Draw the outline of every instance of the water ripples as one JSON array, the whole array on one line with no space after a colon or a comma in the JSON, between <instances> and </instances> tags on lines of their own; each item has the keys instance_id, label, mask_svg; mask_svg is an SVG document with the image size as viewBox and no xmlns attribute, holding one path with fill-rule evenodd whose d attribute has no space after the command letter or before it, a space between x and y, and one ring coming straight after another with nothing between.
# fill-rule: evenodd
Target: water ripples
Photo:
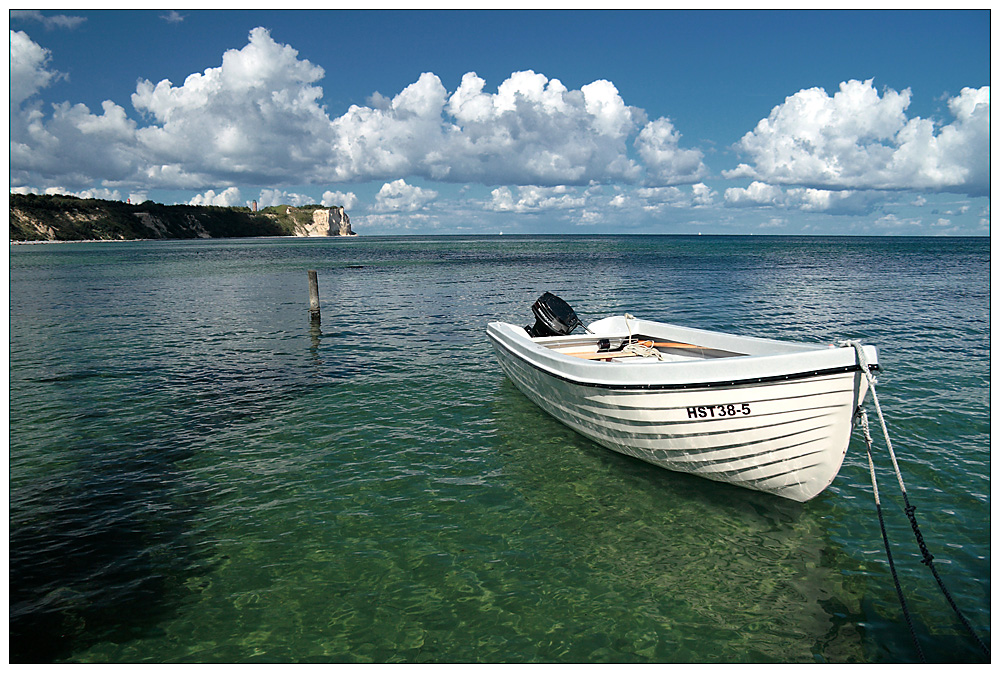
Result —
<instances>
[{"instance_id":1,"label":"water ripples","mask_svg":"<svg viewBox=\"0 0 1000 673\"><path fill-rule=\"evenodd\" d=\"M881 347L880 396L921 522L947 570L953 593L979 627L989 620L989 356L987 243L894 241L888 250L860 240L649 237L529 237L103 244L11 249L11 661L166 662L619 662L912 661L915 655L900 617L873 516L864 447L855 441L832 488L806 506L658 469L599 448L546 417L502 378L482 334L488 319L530 322L530 303L546 289L566 297L586 320L619 311L707 328L815 341L860 337ZM888 522L925 650L934 661L976 661L978 657L925 577L905 517L890 511ZM319 268L323 324L308 325L305 269ZM882 461L878 482L887 492L895 479Z\"/></svg>"}]
</instances>

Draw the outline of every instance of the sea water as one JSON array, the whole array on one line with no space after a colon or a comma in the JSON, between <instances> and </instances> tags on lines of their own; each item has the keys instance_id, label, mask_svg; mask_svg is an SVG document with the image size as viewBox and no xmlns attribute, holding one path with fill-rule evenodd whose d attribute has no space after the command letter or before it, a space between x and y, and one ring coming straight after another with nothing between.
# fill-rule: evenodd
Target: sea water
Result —
<instances>
[{"instance_id":1,"label":"sea water","mask_svg":"<svg viewBox=\"0 0 1000 673\"><path fill-rule=\"evenodd\" d=\"M984 238L829 238L634 236L505 236L169 241L12 246L10 250L10 661L15 662L912 662L923 656L934 663L987 660L943 597L915 541L877 422L874 455L887 535L913 630L904 618L881 537L864 443L856 430L840 474L826 492L804 504L666 471L602 449L545 415L504 379L484 335L488 320L533 323L529 305L545 290L563 297L585 321L620 313L712 330L821 343L855 338L880 347L879 396L910 501L945 587L982 640L990 644L990 415L989 240ZM308 269L318 270L322 322L309 321Z\"/></svg>"}]
</instances>

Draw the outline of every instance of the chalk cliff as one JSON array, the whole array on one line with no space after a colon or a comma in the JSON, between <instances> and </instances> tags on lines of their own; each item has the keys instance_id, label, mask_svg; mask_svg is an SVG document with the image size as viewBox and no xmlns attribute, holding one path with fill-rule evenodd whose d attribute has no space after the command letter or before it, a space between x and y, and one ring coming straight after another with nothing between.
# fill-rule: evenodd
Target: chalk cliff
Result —
<instances>
[{"instance_id":1,"label":"chalk cliff","mask_svg":"<svg viewBox=\"0 0 1000 673\"><path fill-rule=\"evenodd\" d=\"M355 236L356 234L352 231L349 217L343 207L332 207L328 209L320 208L312 211L312 222L296 224L295 231L295 236Z\"/></svg>"},{"instance_id":2,"label":"chalk cliff","mask_svg":"<svg viewBox=\"0 0 1000 673\"><path fill-rule=\"evenodd\" d=\"M334 207L330 209L331 230L335 225L338 233L335 235L346 236L355 236L356 234L352 231L350 219L343 207ZM330 235L334 235L331 231Z\"/></svg>"},{"instance_id":3,"label":"chalk cliff","mask_svg":"<svg viewBox=\"0 0 1000 673\"><path fill-rule=\"evenodd\" d=\"M73 196L21 194L10 193L9 206L9 228L11 242L39 241L166 239L274 236L355 236L349 217L343 207L326 208L317 204L298 208L288 206L268 207L256 213L245 207L226 207L179 205L167 206L149 201L137 205L97 199L81 199Z\"/></svg>"}]
</instances>

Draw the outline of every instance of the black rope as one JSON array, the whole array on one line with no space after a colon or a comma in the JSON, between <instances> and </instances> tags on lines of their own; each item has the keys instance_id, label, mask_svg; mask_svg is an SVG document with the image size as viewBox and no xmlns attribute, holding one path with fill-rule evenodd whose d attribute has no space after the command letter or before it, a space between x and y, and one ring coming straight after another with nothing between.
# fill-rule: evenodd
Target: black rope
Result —
<instances>
[{"instance_id":1,"label":"black rope","mask_svg":"<svg viewBox=\"0 0 1000 673\"><path fill-rule=\"evenodd\" d=\"M979 637L956 604L933 564L933 557L927 548L915 517L915 506L911 505L904 489L903 494L905 506L905 512L909 520L923 557L921 562L929 568L934 576L943 594L961 622L988 658L990 657L990 650Z\"/></svg>"},{"instance_id":2,"label":"black rope","mask_svg":"<svg viewBox=\"0 0 1000 673\"><path fill-rule=\"evenodd\" d=\"M885 550L898 599L909 631L921 663L927 663L925 659L910 616L905 598L903 594L891 551L879 497L871 451L871 443L867 428L867 418L864 416L863 425L868 445L868 453L870 473L872 481L875 503Z\"/></svg>"},{"instance_id":3,"label":"black rope","mask_svg":"<svg viewBox=\"0 0 1000 673\"><path fill-rule=\"evenodd\" d=\"M927 663L919 643L907 606L896 571L885 528L881 506L876 504L877 511L887 556L897 594L903 613L908 628L921 663Z\"/></svg>"},{"instance_id":4,"label":"black rope","mask_svg":"<svg viewBox=\"0 0 1000 673\"><path fill-rule=\"evenodd\" d=\"M983 642L959 609L943 582L933 564L933 557L928 550L915 517L915 507L910 504L881 410L875 390L875 380L871 373L863 347L859 342L852 341L841 344L855 347L862 372L868 381L872 399L879 416L885 438L888 451L894 467L904 501L905 506L904 510L910 522L923 558L921 562L931 570L943 594L963 625L989 659L991 651ZM872 440L869 432L866 412L859 406L855 411L855 423L860 422L866 442L874 494L886 549L900 601L909 625L909 617L899 586L892 560L882 516L871 452Z\"/></svg>"}]
</instances>

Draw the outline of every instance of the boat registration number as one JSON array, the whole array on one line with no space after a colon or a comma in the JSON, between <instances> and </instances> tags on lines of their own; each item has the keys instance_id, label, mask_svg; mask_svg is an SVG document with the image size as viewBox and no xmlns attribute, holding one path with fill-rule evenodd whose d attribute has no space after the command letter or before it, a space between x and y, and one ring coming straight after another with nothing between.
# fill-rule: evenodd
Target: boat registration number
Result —
<instances>
[{"instance_id":1,"label":"boat registration number","mask_svg":"<svg viewBox=\"0 0 1000 673\"><path fill-rule=\"evenodd\" d=\"M687 407L688 418L695 418L722 417L742 415L751 415L751 406L747 403L739 404L713 405L695 406Z\"/></svg>"}]
</instances>

